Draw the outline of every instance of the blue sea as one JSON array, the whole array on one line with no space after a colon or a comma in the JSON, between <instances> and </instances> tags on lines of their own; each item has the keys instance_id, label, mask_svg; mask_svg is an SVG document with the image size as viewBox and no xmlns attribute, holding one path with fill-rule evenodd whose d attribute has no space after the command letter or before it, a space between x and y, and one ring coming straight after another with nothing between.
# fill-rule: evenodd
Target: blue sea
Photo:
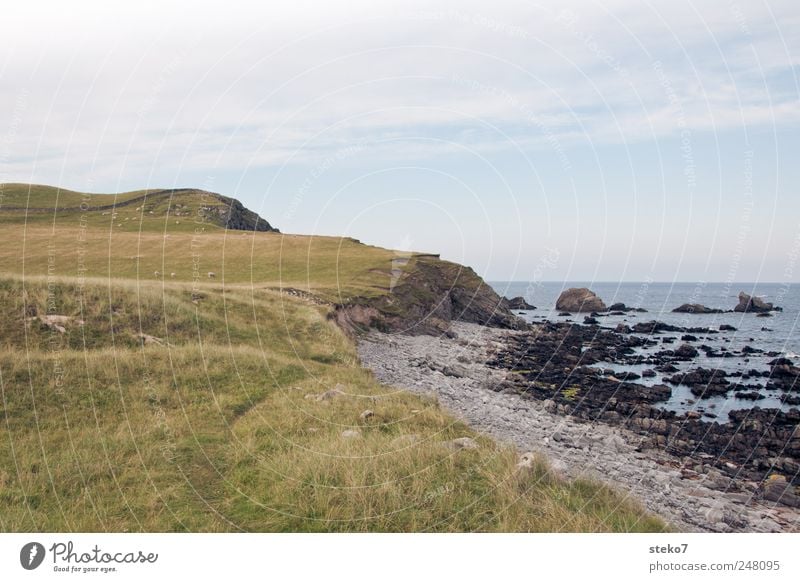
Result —
<instances>
[{"instance_id":1,"label":"blue sea","mask_svg":"<svg viewBox=\"0 0 800 582\"><path fill-rule=\"evenodd\" d=\"M538 310L518 313L529 322L546 321L562 322L572 320L582 324L584 314L574 314L571 318L559 317L554 305L561 292L571 287L589 287L608 305L619 303L646 309L648 313L627 313L623 315L598 318L601 327L613 329L620 323L632 324L654 320L682 327L706 327L717 330L722 323L734 326L738 330L705 335L697 333L698 341L691 344L697 347L704 343L718 350L722 347L736 353L746 345L800 361L800 285L773 283L728 283L604 282L489 282L499 294L509 298L522 296ZM723 422L729 410L754 407L788 409L778 400L779 392L760 390L767 398L755 402L734 398L732 392L727 396L696 401L687 386L673 386L673 396L663 407L677 411L696 410L700 412L713 412ZM753 313L694 314L672 313L673 309L685 303L699 303L711 308L732 309L737 305L740 290L783 308L783 312L773 312L772 317L758 317ZM773 358L762 354L752 354L745 357L723 358L708 358L702 352L693 361L677 365L682 371L694 367L716 368L727 371L768 370L767 362ZM652 346L639 350L644 355L679 346L681 333L662 333L652 338L673 337L678 338L674 344ZM630 366L602 364L598 366L619 371L631 370L638 373L652 365ZM663 378L659 375L637 381L649 385L663 383ZM767 379L751 378L744 383L764 385Z\"/></svg>"}]
</instances>

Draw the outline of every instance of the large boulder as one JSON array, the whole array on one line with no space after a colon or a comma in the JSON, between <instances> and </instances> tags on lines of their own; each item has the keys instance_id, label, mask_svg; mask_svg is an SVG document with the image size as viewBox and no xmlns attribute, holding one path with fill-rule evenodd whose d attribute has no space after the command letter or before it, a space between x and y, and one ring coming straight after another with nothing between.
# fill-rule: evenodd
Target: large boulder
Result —
<instances>
[{"instance_id":1,"label":"large boulder","mask_svg":"<svg viewBox=\"0 0 800 582\"><path fill-rule=\"evenodd\" d=\"M766 302L759 298L751 296L742 291L738 296L739 303L734 309L735 312L747 312L764 313L780 309L773 306L773 304Z\"/></svg>"},{"instance_id":2,"label":"large boulder","mask_svg":"<svg viewBox=\"0 0 800 582\"><path fill-rule=\"evenodd\" d=\"M687 344L681 344L674 352L674 357L678 359L685 360L689 360L698 356L699 353L697 349Z\"/></svg>"},{"instance_id":3,"label":"large boulder","mask_svg":"<svg viewBox=\"0 0 800 582\"><path fill-rule=\"evenodd\" d=\"M575 313L580 312L597 312L606 311L607 308L603 301L593 292L587 288L571 288L562 292L557 301L556 305L556 309L560 311Z\"/></svg>"},{"instance_id":4,"label":"large boulder","mask_svg":"<svg viewBox=\"0 0 800 582\"><path fill-rule=\"evenodd\" d=\"M672 310L675 313L683 313L706 314L718 314L723 313L723 310L714 308L709 308L703 305L699 304L694 304L686 303Z\"/></svg>"},{"instance_id":5,"label":"large boulder","mask_svg":"<svg viewBox=\"0 0 800 582\"><path fill-rule=\"evenodd\" d=\"M782 357L768 362L770 369L770 381L767 388L778 388L785 391L800 391L800 368L794 365L794 361Z\"/></svg>"}]
</instances>

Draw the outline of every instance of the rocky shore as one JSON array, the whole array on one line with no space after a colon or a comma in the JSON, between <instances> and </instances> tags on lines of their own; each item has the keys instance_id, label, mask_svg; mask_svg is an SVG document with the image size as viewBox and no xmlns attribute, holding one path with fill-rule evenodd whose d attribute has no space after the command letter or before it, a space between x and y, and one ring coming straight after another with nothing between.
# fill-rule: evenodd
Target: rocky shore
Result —
<instances>
[{"instance_id":1,"label":"rocky shore","mask_svg":"<svg viewBox=\"0 0 800 582\"><path fill-rule=\"evenodd\" d=\"M634 345L655 340L635 335L634 330L606 331L594 325L547 323L520 330L491 328L471 323L453 322L445 335L413 335L370 331L359 338L359 353L363 365L372 370L381 382L434 397L446 408L478 430L517 447L520 452L540 451L548 456L555 469L571 477L583 476L603 480L631 495L677 528L685 531L748 532L800 531L800 510L795 496L797 454L800 450L797 411L754 410L731 412L730 423L706 423L692 414L676 415L655 407L671 391L668 385L647 386L635 383L635 377L616 378L610 370L596 369L590 364L633 357ZM673 361L696 356L696 348L682 345L677 350L666 350L653 364L669 371ZM795 390L795 370L790 362L779 360L773 365L782 390ZM731 389L726 378L706 377L698 370L698 386L717 386L725 392ZM658 333L657 322L645 323L639 333Z\"/></svg>"}]
</instances>

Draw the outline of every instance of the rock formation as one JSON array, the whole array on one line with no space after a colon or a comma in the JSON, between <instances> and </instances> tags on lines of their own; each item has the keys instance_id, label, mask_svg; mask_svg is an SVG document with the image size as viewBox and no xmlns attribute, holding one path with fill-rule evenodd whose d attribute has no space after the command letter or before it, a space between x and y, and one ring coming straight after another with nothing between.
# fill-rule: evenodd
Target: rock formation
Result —
<instances>
[{"instance_id":1,"label":"rock formation","mask_svg":"<svg viewBox=\"0 0 800 582\"><path fill-rule=\"evenodd\" d=\"M735 312L747 312L764 313L781 309L774 307L772 303L765 302L760 298L751 296L742 291L738 294L739 303L734 309Z\"/></svg>"},{"instance_id":2,"label":"rock formation","mask_svg":"<svg viewBox=\"0 0 800 582\"><path fill-rule=\"evenodd\" d=\"M686 303L672 310L675 313L683 313L706 314L716 314L725 313L722 309L710 308L700 304Z\"/></svg>"},{"instance_id":3,"label":"rock formation","mask_svg":"<svg viewBox=\"0 0 800 582\"><path fill-rule=\"evenodd\" d=\"M534 310L537 308L526 301L524 297L519 296L510 299L502 298L501 301L504 307L511 310Z\"/></svg>"},{"instance_id":4,"label":"rock formation","mask_svg":"<svg viewBox=\"0 0 800 582\"><path fill-rule=\"evenodd\" d=\"M613 303L608 309L609 312L625 312L623 313L632 312L647 312L647 310L640 307L629 307L622 303Z\"/></svg>"},{"instance_id":5,"label":"rock formation","mask_svg":"<svg viewBox=\"0 0 800 582\"><path fill-rule=\"evenodd\" d=\"M575 313L582 312L597 312L606 311L607 307L599 297L593 292L587 288L571 288L562 292L557 301L556 305L556 309L560 311Z\"/></svg>"},{"instance_id":6,"label":"rock formation","mask_svg":"<svg viewBox=\"0 0 800 582\"><path fill-rule=\"evenodd\" d=\"M372 327L383 331L399 331L415 334L432 334L449 333L450 321L461 321L502 328L521 329L527 325L510 311L505 303L489 285L470 268L429 256L416 255L413 270L388 294L369 298L354 298L343 304L337 305L333 316L342 328L351 333L358 333Z\"/></svg>"}]
</instances>

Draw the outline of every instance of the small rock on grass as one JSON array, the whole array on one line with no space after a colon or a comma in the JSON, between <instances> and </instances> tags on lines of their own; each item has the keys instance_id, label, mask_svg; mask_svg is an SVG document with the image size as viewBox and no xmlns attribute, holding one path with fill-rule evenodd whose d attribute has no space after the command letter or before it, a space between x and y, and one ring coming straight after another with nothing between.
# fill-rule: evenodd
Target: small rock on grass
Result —
<instances>
[{"instance_id":1,"label":"small rock on grass","mask_svg":"<svg viewBox=\"0 0 800 582\"><path fill-rule=\"evenodd\" d=\"M329 401L337 397L346 394L338 387L327 391L320 394L307 394L304 399L313 399L319 401Z\"/></svg>"},{"instance_id":2,"label":"small rock on grass","mask_svg":"<svg viewBox=\"0 0 800 582\"><path fill-rule=\"evenodd\" d=\"M470 437L462 437L447 441L442 444L450 449L455 451L462 450L471 450L478 449L480 445L476 441Z\"/></svg>"},{"instance_id":3,"label":"small rock on grass","mask_svg":"<svg viewBox=\"0 0 800 582\"><path fill-rule=\"evenodd\" d=\"M519 469L531 469L535 466L536 457L534 453L530 452L526 452L520 456L520 458L516 466Z\"/></svg>"},{"instance_id":4,"label":"small rock on grass","mask_svg":"<svg viewBox=\"0 0 800 582\"><path fill-rule=\"evenodd\" d=\"M357 430L350 429L346 430L341 433L341 437L344 438L349 439L358 438L361 436L361 432L358 430Z\"/></svg>"}]
</instances>

